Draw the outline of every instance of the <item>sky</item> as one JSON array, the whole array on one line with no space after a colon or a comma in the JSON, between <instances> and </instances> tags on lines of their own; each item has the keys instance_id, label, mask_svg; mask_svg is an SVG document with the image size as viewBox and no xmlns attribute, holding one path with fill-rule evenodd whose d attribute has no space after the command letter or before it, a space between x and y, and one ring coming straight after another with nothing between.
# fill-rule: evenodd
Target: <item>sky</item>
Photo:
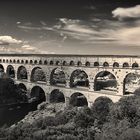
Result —
<instances>
[{"instance_id":1,"label":"sky","mask_svg":"<svg viewBox=\"0 0 140 140\"><path fill-rule=\"evenodd\" d=\"M24 53L59 54L83 54L116 55L140 55L140 0L45 0L47 1L39 0L34 1L26 0L23 1L19 0L2 0L0 3L0 53Z\"/></svg>"}]
</instances>

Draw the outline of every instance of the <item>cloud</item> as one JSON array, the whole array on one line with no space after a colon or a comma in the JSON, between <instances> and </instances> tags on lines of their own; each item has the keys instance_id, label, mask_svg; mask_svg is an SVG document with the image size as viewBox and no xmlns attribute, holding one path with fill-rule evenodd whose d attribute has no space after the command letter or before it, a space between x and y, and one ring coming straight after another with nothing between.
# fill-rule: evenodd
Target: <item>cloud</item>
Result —
<instances>
[{"instance_id":1,"label":"cloud","mask_svg":"<svg viewBox=\"0 0 140 140\"><path fill-rule=\"evenodd\" d=\"M8 44L6 45L11 44L19 44L23 42L20 40L15 39L10 36L0 36L0 44L3 45Z\"/></svg>"},{"instance_id":2,"label":"cloud","mask_svg":"<svg viewBox=\"0 0 140 140\"><path fill-rule=\"evenodd\" d=\"M24 45L20 48L27 50L35 50L36 48L30 45Z\"/></svg>"},{"instance_id":3,"label":"cloud","mask_svg":"<svg viewBox=\"0 0 140 140\"><path fill-rule=\"evenodd\" d=\"M136 5L135 7L127 8L120 8L120 7L116 9L113 11L112 10L113 17L115 17L121 20L121 19L130 18L140 18L140 5Z\"/></svg>"}]
</instances>

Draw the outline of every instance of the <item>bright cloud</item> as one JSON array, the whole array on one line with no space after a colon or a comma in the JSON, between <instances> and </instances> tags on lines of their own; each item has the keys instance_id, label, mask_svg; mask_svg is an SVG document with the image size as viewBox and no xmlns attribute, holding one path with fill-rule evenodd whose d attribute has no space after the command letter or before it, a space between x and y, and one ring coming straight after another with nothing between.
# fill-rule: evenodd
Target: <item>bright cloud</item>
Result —
<instances>
[{"instance_id":1,"label":"bright cloud","mask_svg":"<svg viewBox=\"0 0 140 140\"><path fill-rule=\"evenodd\" d=\"M22 48L28 50L35 50L36 48L32 46L28 45L23 45Z\"/></svg>"},{"instance_id":2,"label":"bright cloud","mask_svg":"<svg viewBox=\"0 0 140 140\"><path fill-rule=\"evenodd\" d=\"M23 42L20 40L15 39L10 36L0 36L0 44L7 44L5 43L10 44L19 44Z\"/></svg>"},{"instance_id":3,"label":"bright cloud","mask_svg":"<svg viewBox=\"0 0 140 140\"><path fill-rule=\"evenodd\" d=\"M140 18L140 5L137 5L137 6L129 8L118 8L113 11L112 10L113 17L116 17L121 20L121 19L128 18Z\"/></svg>"}]
</instances>

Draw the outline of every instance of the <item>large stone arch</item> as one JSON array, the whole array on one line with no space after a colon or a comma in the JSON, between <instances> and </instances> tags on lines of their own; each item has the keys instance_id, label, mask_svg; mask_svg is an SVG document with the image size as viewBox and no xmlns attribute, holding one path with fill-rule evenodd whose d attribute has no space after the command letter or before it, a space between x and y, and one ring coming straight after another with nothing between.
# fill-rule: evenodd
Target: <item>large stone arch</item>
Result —
<instances>
[{"instance_id":1,"label":"large stone arch","mask_svg":"<svg viewBox=\"0 0 140 140\"><path fill-rule=\"evenodd\" d=\"M130 94L134 93L134 91L140 87L140 74L130 73L128 73L125 77L123 83L123 94L125 95L126 94Z\"/></svg>"},{"instance_id":2,"label":"large stone arch","mask_svg":"<svg viewBox=\"0 0 140 140\"><path fill-rule=\"evenodd\" d=\"M4 67L1 63L0 66L0 72L4 72Z\"/></svg>"},{"instance_id":3,"label":"large stone arch","mask_svg":"<svg viewBox=\"0 0 140 140\"><path fill-rule=\"evenodd\" d=\"M36 101L36 102L40 103L44 101L46 101L45 91L39 86L34 86L31 90L30 96L32 100Z\"/></svg>"},{"instance_id":4,"label":"large stone arch","mask_svg":"<svg viewBox=\"0 0 140 140\"><path fill-rule=\"evenodd\" d=\"M21 93L27 93L27 88L25 84L21 83L19 83L18 85L19 89L23 92Z\"/></svg>"},{"instance_id":5,"label":"large stone arch","mask_svg":"<svg viewBox=\"0 0 140 140\"><path fill-rule=\"evenodd\" d=\"M89 86L88 74L83 70L79 69L74 70L71 74L70 79L70 87L76 87L74 88L83 87L88 88Z\"/></svg>"},{"instance_id":6,"label":"large stone arch","mask_svg":"<svg viewBox=\"0 0 140 140\"><path fill-rule=\"evenodd\" d=\"M54 103L65 102L65 98L63 92L58 89L54 89L50 94L50 103Z\"/></svg>"},{"instance_id":7,"label":"large stone arch","mask_svg":"<svg viewBox=\"0 0 140 140\"><path fill-rule=\"evenodd\" d=\"M94 91L102 91L100 90L104 91L108 91L117 92L117 79L114 74L108 71L100 71L100 73L99 71L95 77L94 82Z\"/></svg>"},{"instance_id":8,"label":"large stone arch","mask_svg":"<svg viewBox=\"0 0 140 140\"><path fill-rule=\"evenodd\" d=\"M85 98L84 94L77 92L76 92L72 94L70 98L69 105L72 106L79 106L77 107L84 106L88 106L88 102L86 96Z\"/></svg>"},{"instance_id":9,"label":"large stone arch","mask_svg":"<svg viewBox=\"0 0 140 140\"><path fill-rule=\"evenodd\" d=\"M32 82L36 82L41 81L42 82L46 82L46 77L45 73L41 67L34 67L31 72L31 79L30 79Z\"/></svg>"},{"instance_id":10,"label":"large stone arch","mask_svg":"<svg viewBox=\"0 0 140 140\"><path fill-rule=\"evenodd\" d=\"M12 65L8 65L7 68L6 72L7 76L11 78L15 78L15 71L13 66Z\"/></svg>"},{"instance_id":11,"label":"large stone arch","mask_svg":"<svg viewBox=\"0 0 140 140\"><path fill-rule=\"evenodd\" d=\"M27 70L24 66L20 66L19 68L18 66L17 75L17 79L20 79L18 80L22 79L26 79L26 81L28 77Z\"/></svg>"},{"instance_id":12,"label":"large stone arch","mask_svg":"<svg viewBox=\"0 0 140 140\"><path fill-rule=\"evenodd\" d=\"M65 86L66 82L66 78L65 73L61 68L56 68L52 70L50 77L50 84L53 85Z\"/></svg>"}]
</instances>

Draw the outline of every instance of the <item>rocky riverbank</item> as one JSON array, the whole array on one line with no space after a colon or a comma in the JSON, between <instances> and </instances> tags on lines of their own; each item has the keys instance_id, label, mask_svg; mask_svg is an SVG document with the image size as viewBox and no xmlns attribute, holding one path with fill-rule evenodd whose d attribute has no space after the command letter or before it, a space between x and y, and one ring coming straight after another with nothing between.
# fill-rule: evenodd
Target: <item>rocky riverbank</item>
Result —
<instances>
[{"instance_id":1,"label":"rocky riverbank","mask_svg":"<svg viewBox=\"0 0 140 140\"><path fill-rule=\"evenodd\" d=\"M36 120L42 117L43 118L49 116L55 116L56 113L62 110L64 110L65 106L65 104L63 103L53 103L49 104L46 102L42 102L44 103L39 104L36 111L32 111L27 114L24 119L23 119L19 122L17 124L20 123L29 123L31 124ZM14 127L16 124L15 124L10 127Z\"/></svg>"}]
</instances>

